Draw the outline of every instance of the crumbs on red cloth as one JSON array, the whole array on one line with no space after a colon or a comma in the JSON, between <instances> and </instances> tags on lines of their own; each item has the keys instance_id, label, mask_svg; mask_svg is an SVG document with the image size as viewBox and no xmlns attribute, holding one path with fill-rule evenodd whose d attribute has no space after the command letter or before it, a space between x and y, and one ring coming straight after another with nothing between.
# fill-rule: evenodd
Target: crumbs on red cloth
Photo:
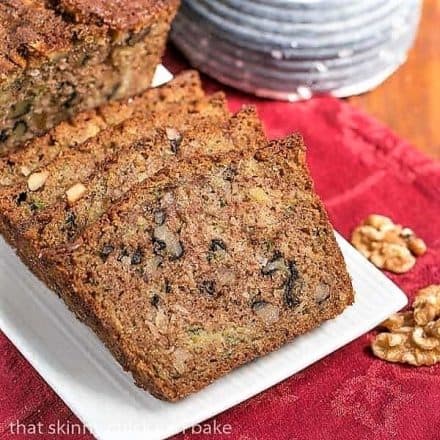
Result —
<instances>
[{"instance_id":1,"label":"crumbs on red cloth","mask_svg":"<svg viewBox=\"0 0 440 440\"><path fill-rule=\"evenodd\" d=\"M262 100L227 89L231 109L236 110L244 104L256 104L270 138L275 138L297 131L303 134L308 148L308 159L317 190L326 204L334 227L348 239L353 228L370 213L380 213L412 228L424 239L428 246L428 252L418 260L414 269L403 275L389 275L411 298L420 287L440 282L440 163L429 160L381 124L345 102L329 97L318 97L304 103L290 103ZM231 433L223 436L231 440L264 439L364 439L387 440L391 438L438 440L440 388L440 366L419 369L386 363L373 357L368 350L370 335L364 336L280 384L216 417L216 424L231 425ZM79 423L75 417L4 336L0 334L0 437L7 439L26 438L10 433L9 424L17 420L23 423L41 423L46 426L57 421ZM188 430L175 439L199 439L201 434L192 434ZM93 438L84 434L65 436L70 439ZM212 90L221 87L207 80L207 87ZM221 437L214 433L203 435L205 439ZM175 59L167 58L178 69Z\"/></svg>"}]
</instances>

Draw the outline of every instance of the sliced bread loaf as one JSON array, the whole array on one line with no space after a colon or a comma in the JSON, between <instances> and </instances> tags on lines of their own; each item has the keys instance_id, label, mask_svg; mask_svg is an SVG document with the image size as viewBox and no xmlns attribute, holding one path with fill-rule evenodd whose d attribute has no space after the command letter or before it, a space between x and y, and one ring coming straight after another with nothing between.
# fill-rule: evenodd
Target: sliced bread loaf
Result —
<instances>
[{"instance_id":1,"label":"sliced bread loaf","mask_svg":"<svg viewBox=\"0 0 440 440\"><path fill-rule=\"evenodd\" d=\"M50 207L37 214L19 228L14 229L15 234L14 241L19 244L19 254L35 273L44 279L45 269L41 265L41 256L44 249L65 244L74 239L87 227L92 224L121 198L127 192L138 183L149 179L164 168L179 168L182 162L201 156L217 157L241 149L245 151L255 151L265 143L264 132L259 119L254 109L248 108L239 112L230 119L222 123L213 124L210 118L191 116L191 128L170 126L152 129L148 135L120 151L96 170L94 174L71 188L80 188L77 199L67 192L67 197L61 197Z\"/></svg>"},{"instance_id":2,"label":"sliced bread loaf","mask_svg":"<svg viewBox=\"0 0 440 440\"><path fill-rule=\"evenodd\" d=\"M127 370L131 371L137 384L163 399L176 400L200 389L232 369L274 350L299 335L338 315L354 300L350 280L322 203L316 195L305 162L305 151L301 138L294 136L282 141L276 141L255 153L243 150L216 158L201 157L168 169L138 185L71 244L43 253L50 285L80 318L93 328Z\"/></svg>"},{"instance_id":3,"label":"sliced bread loaf","mask_svg":"<svg viewBox=\"0 0 440 440\"><path fill-rule=\"evenodd\" d=\"M156 111L150 112L149 118L143 117L135 118L125 121L121 124L103 131L83 144L73 149L68 149L45 167L34 172L27 177L27 181L21 182L0 189L0 230L13 247L17 247L16 240L17 234L25 223L38 213L48 208L75 185L85 180L95 171L96 167L124 149L150 135L151 130L164 124L173 124L179 128L184 128L187 124L191 125L194 118L208 118L214 126L229 117L223 93L219 93L208 98L204 98L190 105L171 104ZM72 189L77 191L79 187Z\"/></svg>"},{"instance_id":4,"label":"sliced bread loaf","mask_svg":"<svg viewBox=\"0 0 440 440\"><path fill-rule=\"evenodd\" d=\"M142 92L151 85L151 80L163 53L170 25L179 5L179 0L1 0L0 8L0 155L10 152L27 140L43 134L60 122L82 111L97 107L111 100L127 98Z\"/></svg>"}]
</instances>

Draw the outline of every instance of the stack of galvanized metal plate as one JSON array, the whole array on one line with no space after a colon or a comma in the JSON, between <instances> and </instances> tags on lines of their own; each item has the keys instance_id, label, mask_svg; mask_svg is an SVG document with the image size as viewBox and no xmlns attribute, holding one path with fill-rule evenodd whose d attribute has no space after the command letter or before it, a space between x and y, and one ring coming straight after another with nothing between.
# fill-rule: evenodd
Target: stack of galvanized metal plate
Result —
<instances>
[{"instance_id":1,"label":"stack of galvanized metal plate","mask_svg":"<svg viewBox=\"0 0 440 440\"><path fill-rule=\"evenodd\" d=\"M183 5L173 27L172 38L175 43L195 67L224 83L257 95L288 100L306 99L314 94L330 93L336 96L347 96L364 92L377 86L403 63L415 37L420 16L421 0L183 0Z\"/></svg>"}]
</instances>

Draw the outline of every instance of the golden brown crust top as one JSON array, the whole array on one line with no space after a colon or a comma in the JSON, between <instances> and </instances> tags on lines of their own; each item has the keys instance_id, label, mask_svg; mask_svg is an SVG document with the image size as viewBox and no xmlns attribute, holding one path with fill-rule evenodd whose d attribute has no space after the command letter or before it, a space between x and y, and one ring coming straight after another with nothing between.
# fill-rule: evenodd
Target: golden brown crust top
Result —
<instances>
[{"instance_id":1,"label":"golden brown crust top","mask_svg":"<svg viewBox=\"0 0 440 440\"><path fill-rule=\"evenodd\" d=\"M113 29L122 30L130 29L131 30L148 25L156 17L164 12L169 14L173 14L179 4L179 0L83 0L58 0L60 8L72 15L78 22L85 23L104 24Z\"/></svg>"},{"instance_id":2,"label":"golden brown crust top","mask_svg":"<svg viewBox=\"0 0 440 440\"><path fill-rule=\"evenodd\" d=\"M0 54L8 63L0 63L0 74L7 74L18 67L25 67L30 56L40 56L45 55L68 48L72 37L73 25L65 22L61 16L46 8L42 3L35 0L6 0L0 4Z\"/></svg>"},{"instance_id":3,"label":"golden brown crust top","mask_svg":"<svg viewBox=\"0 0 440 440\"><path fill-rule=\"evenodd\" d=\"M107 34L109 30L116 31L137 31L143 28L147 28L155 21L171 21L180 0L27 0L1 0L0 5L0 81L18 69L29 67L30 60L40 61L45 58L55 57L59 54L70 49L76 41L88 35L92 35L96 38Z\"/></svg>"}]
</instances>

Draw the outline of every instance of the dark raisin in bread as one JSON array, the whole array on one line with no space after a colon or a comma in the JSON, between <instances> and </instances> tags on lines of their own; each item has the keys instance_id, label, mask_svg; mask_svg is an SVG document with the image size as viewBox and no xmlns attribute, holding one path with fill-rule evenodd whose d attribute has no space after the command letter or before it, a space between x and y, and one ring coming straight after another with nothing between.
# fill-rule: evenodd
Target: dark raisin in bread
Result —
<instances>
[{"instance_id":1,"label":"dark raisin in bread","mask_svg":"<svg viewBox=\"0 0 440 440\"><path fill-rule=\"evenodd\" d=\"M300 137L292 137L277 141L253 154L242 150L213 160L203 157L163 172L136 187L70 245L43 253L50 285L80 318L94 329L124 367L132 373L137 384L161 398L174 401L200 389L234 368L272 351L301 334L340 314L353 300L352 286L325 210L315 192L305 164L305 150Z\"/></svg>"},{"instance_id":2,"label":"dark raisin in bread","mask_svg":"<svg viewBox=\"0 0 440 440\"><path fill-rule=\"evenodd\" d=\"M99 106L110 100L129 97L141 92L150 86L153 74L161 59L171 21L179 4L179 0L129 0L121 7L120 0L1 0L0 7L1 36L0 43L0 155L12 150L26 140L42 134L57 124L81 111Z\"/></svg>"},{"instance_id":3,"label":"dark raisin in bread","mask_svg":"<svg viewBox=\"0 0 440 440\"><path fill-rule=\"evenodd\" d=\"M191 124L191 118L197 115L203 115L215 124L229 117L223 94L220 93L209 98L205 98L190 105L181 105L171 104L167 107L161 106L159 111L151 113L149 117L133 118L117 126L103 131L95 137L90 139L79 147L66 151L45 167L29 175L26 182L22 182L0 189L0 231L8 242L14 247L19 247L16 240L23 225L27 222L37 213L43 211L56 202L59 197L74 192L73 197L77 197L78 192L83 192L82 182L90 176L100 164L113 155L148 136L153 128L171 123L179 127Z\"/></svg>"},{"instance_id":4,"label":"dark raisin in bread","mask_svg":"<svg viewBox=\"0 0 440 440\"><path fill-rule=\"evenodd\" d=\"M61 123L44 135L26 142L22 148L0 159L0 186L8 186L24 180L34 171L47 165L59 155L64 153L68 148L76 148L105 129L117 125L130 118L147 116L153 111L157 111L172 104L179 106L185 105L192 106L204 96L198 73L194 71L187 71L178 75L170 82L163 86L147 90L138 96L121 101L112 101L94 110L85 111L75 116L70 120Z\"/></svg>"},{"instance_id":5,"label":"dark raisin in bread","mask_svg":"<svg viewBox=\"0 0 440 440\"><path fill-rule=\"evenodd\" d=\"M44 249L64 244L76 238L84 229L92 224L127 192L138 183L147 180L164 168L179 168L182 161L204 155L214 157L241 149L253 151L265 144L264 132L257 114L253 108L247 108L242 110L225 123L213 124L212 120L194 116L190 119L191 127L182 129L168 126L152 130L150 135L119 152L97 169L95 173L81 183L86 191L76 200L69 200L65 197L60 198L55 204L32 217L29 223L15 230L16 234L14 238L19 248L18 253L26 263L38 276L44 280L46 270L41 265L40 257Z\"/></svg>"}]
</instances>

